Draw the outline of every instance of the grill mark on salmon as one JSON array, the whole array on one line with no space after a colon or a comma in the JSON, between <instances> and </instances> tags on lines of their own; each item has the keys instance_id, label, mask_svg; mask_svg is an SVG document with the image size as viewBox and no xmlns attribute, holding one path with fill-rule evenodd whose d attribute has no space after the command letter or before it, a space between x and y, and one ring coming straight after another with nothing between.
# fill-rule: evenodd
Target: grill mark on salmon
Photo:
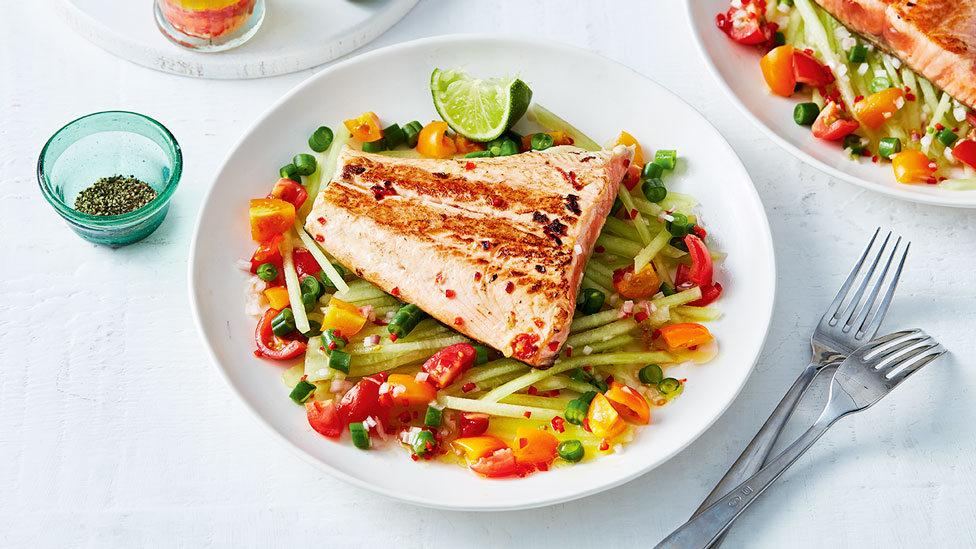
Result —
<instances>
[{"instance_id":1,"label":"grill mark on salmon","mask_svg":"<svg viewBox=\"0 0 976 549\"><path fill-rule=\"evenodd\" d=\"M388 292L397 287L400 298L417 305L442 322L509 355L539 368L551 365L568 334L577 290L585 263L614 200L620 182L633 155L633 148L619 147L612 151L577 153L531 153L487 159L439 160L394 158L346 149L340 154L337 171L329 185L319 193L304 227L322 247L360 276Z\"/></svg>"},{"instance_id":2,"label":"grill mark on salmon","mask_svg":"<svg viewBox=\"0 0 976 549\"><path fill-rule=\"evenodd\" d=\"M884 50L896 56L911 68L957 100L976 109L976 0L814 0L849 28L867 38Z\"/></svg>"}]
</instances>

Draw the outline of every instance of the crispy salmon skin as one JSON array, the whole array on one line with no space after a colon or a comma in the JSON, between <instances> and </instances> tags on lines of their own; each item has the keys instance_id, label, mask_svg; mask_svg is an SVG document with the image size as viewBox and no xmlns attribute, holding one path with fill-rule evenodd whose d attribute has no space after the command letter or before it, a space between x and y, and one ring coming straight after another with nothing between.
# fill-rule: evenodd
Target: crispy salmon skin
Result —
<instances>
[{"instance_id":1,"label":"crispy salmon skin","mask_svg":"<svg viewBox=\"0 0 976 549\"><path fill-rule=\"evenodd\" d=\"M568 334L583 268L614 201L621 180L634 156L633 147L617 146L613 151L529 153L494 158L433 160L397 158L345 149L339 156L336 172L328 186L318 194L304 229L345 266L382 289L416 305L441 322L504 353L536 367L550 367Z\"/></svg>"},{"instance_id":2,"label":"crispy salmon skin","mask_svg":"<svg viewBox=\"0 0 976 549\"><path fill-rule=\"evenodd\" d=\"M899 58L913 69L954 98L972 108L976 108L976 0L814 0L845 25Z\"/></svg>"}]
</instances>

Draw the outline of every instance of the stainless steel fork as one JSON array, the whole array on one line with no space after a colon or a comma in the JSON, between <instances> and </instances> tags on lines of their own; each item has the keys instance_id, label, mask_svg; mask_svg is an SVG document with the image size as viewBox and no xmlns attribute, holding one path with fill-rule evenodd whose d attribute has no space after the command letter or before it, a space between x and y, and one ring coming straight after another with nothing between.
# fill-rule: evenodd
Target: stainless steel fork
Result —
<instances>
[{"instance_id":1,"label":"stainless steel fork","mask_svg":"<svg viewBox=\"0 0 976 549\"><path fill-rule=\"evenodd\" d=\"M756 473L724 495L657 545L655 549L704 549L715 540L731 525L732 521L808 449L840 418L872 406L908 377L946 352L942 346L918 329L896 333L876 339L854 351L839 367L831 380L828 401L817 422L790 446Z\"/></svg>"},{"instance_id":2,"label":"stainless steel fork","mask_svg":"<svg viewBox=\"0 0 976 549\"><path fill-rule=\"evenodd\" d=\"M753 439L692 516L696 516L736 485L762 467L779 436L805 391L820 372L844 359L859 346L876 335L888 309L910 247L910 241L903 247L895 269L879 303L877 301L901 243L901 237L897 237L874 284L866 298L864 294L868 289L892 237L889 231L866 270L862 270L880 232L878 228L818 324L811 338L813 357ZM851 296L851 290L860 274L861 281ZM713 547L722 543L720 538Z\"/></svg>"}]
</instances>

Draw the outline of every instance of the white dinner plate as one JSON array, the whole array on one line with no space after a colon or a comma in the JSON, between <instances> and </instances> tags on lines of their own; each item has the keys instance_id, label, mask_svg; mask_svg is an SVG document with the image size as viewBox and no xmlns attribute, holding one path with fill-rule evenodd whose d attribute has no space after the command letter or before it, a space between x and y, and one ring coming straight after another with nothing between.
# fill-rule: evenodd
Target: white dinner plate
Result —
<instances>
[{"instance_id":1,"label":"white dinner plate","mask_svg":"<svg viewBox=\"0 0 976 549\"><path fill-rule=\"evenodd\" d=\"M795 156L832 176L880 193L915 202L962 208L976 208L976 191L954 191L923 184L911 185L896 183L890 163L874 163L866 158L857 162L849 158L836 143L814 138L808 127L795 124L792 113L798 99L780 97L769 92L762 75L759 63L761 55L755 47L737 44L715 26L715 18L718 13L729 11L729 0L686 0L687 12L693 36L709 68L723 90L745 115L775 142Z\"/></svg>"},{"instance_id":2,"label":"white dinner plate","mask_svg":"<svg viewBox=\"0 0 976 549\"><path fill-rule=\"evenodd\" d=\"M290 446L329 474L398 499L432 507L471 510L494 510L528 508L566 501L616 486L655 468L690 444L724 412L746 381L763 345L774 302L775 268L771 235L762 205L744 168L726 141L699 113L670 92L635 71L583 50L555 43L513 38L463 35L430 38L384 48L341 63L320 72L283 97L248 130L225 160L202 206L189 257L190 300L202 339L228 383L257 417ZM720 344L720 356L705 366L677 366L668 373L688 379L684 393L670 405L653 412L652 423L620 454L519 479L488 480L453 464L413 462L405 451L360 451L347 442L334 443L309 429L303 408L292 403L280 378L284 366L253 357L255 319L244 313L244 276L234 263L250 256L256 246L249 238L247 200L265 195L277 177L278 168L307 147L306 139L319 124L334 126L364 111L375 111L384 122L437 119L427 86L433 68L461 66L478 76L518 74L533 88L535 100L567 119L599 142L614 136L624 127L642 140L645 150L676 148L681 159L677 170L665 177L670 189L691 193L702 199L701 220L720 248L729 254L717 276L726 290L718 305L726 316L710 325Z\"/></svg>"}]
</instances>

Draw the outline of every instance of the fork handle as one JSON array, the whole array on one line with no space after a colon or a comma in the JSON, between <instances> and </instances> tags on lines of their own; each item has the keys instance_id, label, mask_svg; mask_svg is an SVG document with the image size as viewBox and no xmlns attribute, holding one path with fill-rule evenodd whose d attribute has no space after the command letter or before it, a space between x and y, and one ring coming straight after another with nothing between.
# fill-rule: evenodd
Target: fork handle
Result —
<instances>
[{"instance_id":1,"label":"fork handle","mask_svg":"<svg viewBox=\"0 0 976 549\"><path fill-rule=\"evenodd\" d=\"M719 499L737 485L760 469L768 457L776 441L803 395L817 375L825 366L811 362L801 373L755 436L695 512L693 518Z\"/></svg>"},{"instance_id":2,"label":"fork handle","mask_svg":"<svg viewBox=\"0 0 976 549\"><path fill-rule=\"evenodd\" d=\"M828 408L820 417L815 424L802 435L795 442L756 473L730 491L700 513L688 521L657 545L654 549L705 549L725 531L736 517L754 501L808 449L816 442L831 425L850 410L830 413Z\"/></svg>"}]
</instances>

